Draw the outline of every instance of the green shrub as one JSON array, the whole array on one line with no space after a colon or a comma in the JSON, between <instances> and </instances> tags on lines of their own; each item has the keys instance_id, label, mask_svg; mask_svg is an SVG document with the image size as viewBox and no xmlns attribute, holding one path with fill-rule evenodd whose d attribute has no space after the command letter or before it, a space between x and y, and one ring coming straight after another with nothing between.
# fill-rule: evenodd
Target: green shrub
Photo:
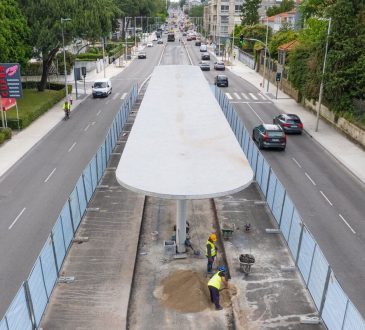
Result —
<instances>
[{"instance_id":1,"label":"green shrub","mask_svg":"<svg viewBox=\"0 0 365 330\"><path fill-rule=\"evenodd\" d=\"M12 135L12 130L8 127L6 128L0 128L0 134L4 135L4 139L11 139Z\"/></svg>"},{"instance_id":2,"label":"green shrub","mask_svg":"<svg viewBox=\"0 0 365 330\"><path fill-rule=\"evenodd\" d=\"M5 136L1 131L0 134L0 146L5 140Z\"/></svg>"},{"instance_id":3,"label":"green shrub","mask_svg":"<svg viewBox=\"0 0 365 330\"><path fill-rule=\"evenodd\" d=\"M89 47L91 48L88 48L86 55L87 53L94 54L98 54L100 52L98 48L94 47ZM81 55L80 53L78 56Z\"/></svg>"},{"instance_id":4,"label":"green shrub","mask_svg":"<svg viewBox=\"0 0 365 330\"><path fill-rule=\"evenodd\" d=\"M103 58L102 54L85 53L81 54L80 53L77 57L77 60L84 61L96 61L97 59L101 59Z\"/></svg>"}]
</instances>

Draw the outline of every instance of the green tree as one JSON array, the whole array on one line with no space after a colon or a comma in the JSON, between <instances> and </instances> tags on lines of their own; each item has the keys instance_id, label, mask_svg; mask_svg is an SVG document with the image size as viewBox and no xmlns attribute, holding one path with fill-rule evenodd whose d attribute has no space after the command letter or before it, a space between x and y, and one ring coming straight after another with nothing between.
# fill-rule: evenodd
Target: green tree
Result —
<instances>
[{"instance_id":1,"label":"green tree","mask_svg":"<svg viewBox=\"0 0 365 330\"><path fill-rule=\"evenodd\" d=\"M119 10L116 6L113 0L83 1L76 2L72 0L18 0L19 3L28 21L28 25L32 31L30 41L37 53L42 57L43 67L41 81L38 88L41 91L45 90L49 69L54 58L62 45L62 24L64 29L65 45L69 44L72 39L82 35L84 39L95 40L100 40L101 36L106 35L111 31L113 19L119 14ZM67 17L73 20L61 23L61 17L65 18Z\"/></svg>"},{"instance_id":2,"label":"green tree","mask_svg":"<svg viewBox=\"0 0 365 330\"><path fill-rule=\"evenodd\" d=\"M27 25L26 20L19 7L16 0L1 0L0 5L0 62L20 62L24 67L30 56L31 50L29 43L30 30Z\"/></svg>"},{"instance_id":3,"label":"green tree","mask_svg":"<svg viewBox=\"0 0 365 330\"><path fill-rule=\"evenodd\" d=\"M261 4L261 0L247 0L242 4L241 11L241 24L244 25L254 25L258 23L259 22L259 18L258 9L259 9Z\"/></svg>"},{"instance_id":4,"label":"green tree","mask_svg":"<svg viewBox=\"0 0 365 330\"><path fill-rule=\"evenodd\" d=\"M299 10L301 13L304 20L308 19L308 18L316 16L318 17L322 17L326 16L326 13L327 9L331 7L337 0L303 0L299 6Z\"/></svg>"},{"instance_id":5,"label":"green tree","mask_svg":"<svg viewBox=\"0 0 365 330\"><path fill-rule=\"evenodd\" d=\"M262 43L265 43L266 37L266 25L257 24L256 25L236 26L235 29L235 45L249 52L253 52L258 41L252 40L248 39L256 39L262 41L259 43L260 47L264 47ZM239 43L239 38L242 34L244 38L244 42L242 46ZM269 26L268 36L268 40L270 40L272 34L272 30Z\"/></svg>"},{"instance_id":6,"label":"green tree","mask_svg":"<svg viewBox=\"0 0 365 330\"><path fill-rule=\"evenodd\" d=\"M282 45L294 40L297 40L298 36L298 34L294 31L290 29L286 30L281 30L274 34L271 39L268 46L271 54L271 56L273 59L277 58L278 54L278 48Z\"/></svg>"},{"instance_id":7,"label":"green tree","mask_svg":"<svg viewBox=\"0 0 365 330\"><path fill-rule=\"evenodd\" d=\"M189 16L192 17L203 17L204 10L204 6L202 5L198 5L196 6L192 6L189 12Z\"/></svg>"},{"instance_id":8,"label":"green tree","mask_svg":"<svg viewBox=\"0 0 365 330\"><path fill-rule=\"evenodd\" d=\"M294 8L295 4L294 0L283 0L279 6L273 6L267 9L266 14L268 17L276 15L280 13L286 12L291 10Z\"/></svg>"}]
</instances>

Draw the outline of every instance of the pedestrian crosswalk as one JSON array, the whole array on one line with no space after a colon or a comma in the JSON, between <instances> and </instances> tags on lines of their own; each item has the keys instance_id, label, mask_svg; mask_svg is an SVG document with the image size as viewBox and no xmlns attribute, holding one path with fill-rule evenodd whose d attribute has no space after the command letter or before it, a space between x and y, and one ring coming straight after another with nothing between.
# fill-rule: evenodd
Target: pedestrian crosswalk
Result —
<instances>
[{"instance_id":1,"label":"pedestrian crosswalk","mask_svg":"<svg viewBox=\"0 0 365 330\"><path fill-rule=\"evenodd\" d=\"M257 93L251 93L245 92L247 93L241 92L226 92L225 94L228 99L233 102L241 102L245 103L250 102L270 102L270 99L261 93L255 92Z\"/></svg>"}]
</instances>

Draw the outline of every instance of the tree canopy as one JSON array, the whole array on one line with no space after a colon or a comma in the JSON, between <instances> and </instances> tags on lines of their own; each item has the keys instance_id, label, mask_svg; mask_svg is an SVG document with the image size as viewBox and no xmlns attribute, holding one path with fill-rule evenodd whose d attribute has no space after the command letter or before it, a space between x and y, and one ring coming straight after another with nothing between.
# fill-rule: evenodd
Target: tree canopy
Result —
<instances>
[{"instance_id":1,"label":"tree canopy","mask_svg":"<svg viewBox=\"0 0 365 330\"><path fill-rule=\"evenodd\" d=\"M17 0L2 0L0 3L0 23L1 21L0 30L0 62L20 62L23 66L28 60L30 55L31 49L29 41L30 31L27 25L26 19L22 13L16 1Z\"/></svg>"},{"instance_id":2,"label":"tree canopy","mask_svg":"<svg viewBox=\"0 0 365 330\"><path fill-rule=\"evenodd\" d=\"M283 0L280 4L279 6L273 6L268 8L266 12L266 14L268 17L272 16L285 12L292 10L294 8L295 4L294 0Z\"/></svg>"},{"instance_id":3,"label":"tree canopy","mask_svg":"<svg viewBox=\"0 0 365 330\"><path fill-rule=\"evenodd\" d=\"M242 4L241 11L241 24L244 25L253 25L258 23L259 21L259 17L258 8L259 10L261 4L261 0L247 0Z\"/></svg>"}]
</instances>

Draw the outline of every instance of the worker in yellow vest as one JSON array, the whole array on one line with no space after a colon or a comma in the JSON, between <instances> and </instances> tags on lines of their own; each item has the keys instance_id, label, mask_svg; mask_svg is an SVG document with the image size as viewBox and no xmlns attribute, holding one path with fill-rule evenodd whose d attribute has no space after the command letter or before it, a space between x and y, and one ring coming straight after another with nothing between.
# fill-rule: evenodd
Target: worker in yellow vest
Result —
<instances>
[{"instance_id":1,"label":"worker in yellow vest","mask_svg":"<svg viewBox=\"0 0 365 330\"><path fill-rule=\"evenodd\" d=\"M217 310L221 310L223 309L219 302L220 298L219 295L219 291L224 288L222 288L222 283L225 289L226 288L228 287L228 283L226 279L226 270L225 266L219 266L218 270L208 282L208 287L210 292L210 296L211 302L215 304L216 311Z\"/></svg>"},{"instance_id":2,"label":"worker in yellow vest","mask_svg":"<svg viewBox=\"0 0 365 330\"><path fill-rule=\"evenodd\" d=\"M217 250L218 250L215 244L216 240L217 242L217 238L216 234L212 233L209 237L206 244L206 256L208 260L207 267L207 271L208 273L212 273L212 269L214 261L215 258L217 254Z\"/></svg>"}]
</instances>

